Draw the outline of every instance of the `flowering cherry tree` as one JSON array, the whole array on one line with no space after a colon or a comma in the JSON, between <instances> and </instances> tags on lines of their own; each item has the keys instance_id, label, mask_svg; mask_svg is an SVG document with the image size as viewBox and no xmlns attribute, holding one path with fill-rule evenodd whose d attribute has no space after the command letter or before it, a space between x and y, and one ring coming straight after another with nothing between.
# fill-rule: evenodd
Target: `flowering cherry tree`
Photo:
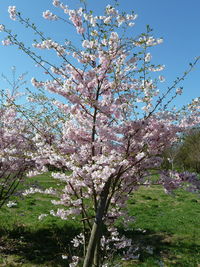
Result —
<instances>
[{"instance_id":1,"label":"flowering cherry tree","mask_svg":"<svg viewBox=\"0 0 200 267\"><path fill-rule=\"evenodd\" d=\"M34 161L29 157L27 153L34 148L31 140L32 136L30 128L25 120L19 117L16 106L15 102L17 95L16 88L12 88L13 90L2 91L1 94L0 117L1 118L0 123L0 207L4 204L15 191L20 182L24 179L27 171L34 166Z\"/></svg>"},{"instance_id":2,"label":"flowering cherry tree","mask_svg":"<svg viewBox=\"0 0 200 267\"><path fill-rule=\"evenodd\" d=\"M199 59L198 57L181 78L177 79L171 87L163 94L159 94L159 82L165 81L163 76L156 77L156 73L163 70L164 66L152 64L152 56L149 51L151 47L161 44L163 40L152 36L151 29L147 25L147 32L133 39L131 29L137 16L133 11L129 14L121 13L114 6L108 5L105 9L105 13L101 16L96 16L84 6L76 10L72 9L57 0L53 0L53 5L63 10L65 17L58 16L48 10L43 13L44 18L52 21L61 20L74 26L76 31L80 38L80 46L69 41L62 44L48 38L18 12L15 7L9 7L10 19L17 20L37 33L40 40L33 42L33 49L26 47L23 43L18 41L17 37L2 24L0 29L8 34L7 38L3 41L4 45L16 45L42 67L49 76L48 80L42 82L33 77L32 84L37 88L46 90L62 96L63 101L55 100L54 105L59 108L63 117L55 122L61 131L55 133L52 128L44 129L36 134L34 138L34 143L37 149L28 154L39 166L53 165L62 171L52 173L52 178L59 179L65 183L62 193L53 203L64 207L50 212L52 215L60 217L65 220L72 219L81 221L83 225L83 232L72 241L74 247L83 246L83 267L101 266L106 259L105 250L109 248L109 244L117 249L125 249L124 259L131 259L132 255L131 249L132 245L131 240L119 235L113 223L120 217L126 222L132 221L125 208L129 195L143 185L148 186L155 183L164 186L167 193L179 187L184 187L194 191L200 188L199 180L192 174L160 170L162 159L162 153L176 141L180 133L200 122L199 111L199 100L189 105L182 111L177 112L168 110L169 105L175 97L182 93L182 88L177 88L180 81L184 79ZM49 50L54 50L63 63L59 66L42 58L36 53L36 49ZM80 257L73 255L71 266L77 266ZM151 178L155 173L159 175L156 181Z\"/></svg>"},{"instance_id":3,"label":"flowering cherry tree","mask_svg":"<svg viewBox=\"0 0 200 267\"><path fill-rule=\"evenodd\" d=\"M1 97L0 100L0 171L0 208L11 197L16 190L19 184L23 182L27 175L33 167L36 167L34 160L29 154L36 150L36 146L34 144L35 132L38 132L41 126L38 122L37 126L31 122L33 117L35 123L38 113L31 107L32 116L29 115L28 109L19 104L24 94L25 93L19 92L26 83L25 79L26 73L21 74L20 76L16 78L16 68L12 66L12 80L2 74L2 77L10 87L9 89L1 89L0 92ZM40 164L37 164L37 170L42 169L44 172L44 166ZM42 120L43 127L47 127L40 117L40 123ZM46 116L48 119L48 114Z\"/></svg>"}]
</instances>

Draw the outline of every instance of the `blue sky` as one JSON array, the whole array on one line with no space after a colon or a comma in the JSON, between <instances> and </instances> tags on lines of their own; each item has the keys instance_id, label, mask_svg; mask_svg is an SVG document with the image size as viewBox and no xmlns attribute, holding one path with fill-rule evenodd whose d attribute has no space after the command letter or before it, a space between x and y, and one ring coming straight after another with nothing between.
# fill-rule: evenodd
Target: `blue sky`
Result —
<instances>
[{"instance_id":1,"label":"blue sky","mask_svg":"<svg viewBox=\"0 0 200 267\"><path fill-rule=\"evenodd\" d=\"M132 35L146 31L145 27L148 23L154 30L155 37L164 37L164 43L156 47L153 51L153 62L163 64L167 67L162 74L166 77L166 82L162 85L163 89L168 86L188 68L188 64L193 61L196 56L200 56L200 0L170 0L166 1L156 0L119 0L120 6L120 10L128 12L133 9L138 16ZM52 0L37 0L33 1L23 0L5 0L0 2L0 23L4 24L9 28L17 32L20 39L26 41L31 45L34 35L30 34L29 30L25 29L18 23L10 20L7 11L7 7L15 5L20 12L26 17L28 17L38 25L41 30L47 33L47 36L55 37L58 41L65 38L74 39L73 30L67 25L61 25L54 22L48 22L42 18L42 12L48 9L53 11L57 11L52 5ZM41 77L41 69L35 68L33 63L30 58L15 47L4 47L0 44L0 55L1 61L0 68L0 72L10 77L11 73L10 69L14 65L17 69L17 73L28 72L27 79L31 79L32 76ZM192 99L200 96L200 65L199 63L180 86L184 86L184 94L177 99L175 105L185 104ZM112 4L112 1L106 0L87 0L88 7L99 14L107 4ZM68 5L73 8L79 6L79 0L63 0L63 3ZM0 79L0 87L2 88L6 86ZM1 32L0 39L5 37Z\"/></svg>"}]
</instances>

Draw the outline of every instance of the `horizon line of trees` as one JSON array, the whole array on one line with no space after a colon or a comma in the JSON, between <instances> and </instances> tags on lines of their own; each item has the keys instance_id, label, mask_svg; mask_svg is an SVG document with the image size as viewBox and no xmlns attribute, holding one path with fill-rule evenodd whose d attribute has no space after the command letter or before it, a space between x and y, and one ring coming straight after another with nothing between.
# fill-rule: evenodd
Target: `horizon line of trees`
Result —
<instances>
[{"instance_id":1,"label":"horizon line of trees","mask_svg":"<svg viewBox=\"0 0 200 267\"><path fill-rule=\"evenodd\" d=\"M198 127L191 129L191 131L187 134L183 134L183 135L180 141L171 146L171 148L167 149L164 154L164 158L163 167L165 169L169 169L183 171L190 171L195 172L199 174L200 172L200 127Z\"/></svg>"}]
</instances>

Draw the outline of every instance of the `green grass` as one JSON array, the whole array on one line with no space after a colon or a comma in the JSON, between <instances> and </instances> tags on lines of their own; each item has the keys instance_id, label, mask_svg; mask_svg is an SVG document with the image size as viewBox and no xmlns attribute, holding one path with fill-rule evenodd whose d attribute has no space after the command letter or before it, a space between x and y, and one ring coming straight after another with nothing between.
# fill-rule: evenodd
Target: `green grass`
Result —
<instances>
[{"instance_id":1,"label":"green grass","mask_svg":"<svg viewBox=\"0 0 200 267\"><path fill-rule=\"evenodd\" d=\"M175 196L166 195L160 187L153 187L149 188L141 188L129 202L130 215L136 216L136 220L134 224L132 224L132 229L135 230L135 239L141 247L151 246L154 252L153 255L146 253L141 253L140 262L134 263L138 266L159 266L156 262L162 260L164 266L200 266L200 229L199 225L200 221L200 201L199 196L181 190L177 191ZM136 230L139 228L145 230L145 233ZM134 266L133 262L130 266Z\"/></svg>"},{"instance_id":2,"label":"green grass","mask_svg":"<svg viewBox=\"0 0 200 267\"><path fill-rule=\"evenodd\" d=\"M161 187L142 188L131 196L128 205L129 213L135 217L135 222L131 224L128 231L124 232L127 236L133 238L134 244L138 249L139 258L131 261L122 263L124 267L139 266L180 266L191 267L200 266L200 200L199 196L179 190L175 196L166 195ZM40 221L38 220L38 216L43 213L47 213L56 207L51 202L52 197L39 194L32 195L27 197L22 197L20 193L23 189L32 186L38 186L42 189L53 187L59 190L62 186L59 181L51 179L50 174L45 174L27 180L24 186L21 186L13 199L17 201L17 207L8 208L6 205L0 210L0 266L22 266L26 267L35 266L47 267L68 266L66 260L61 259L62 254L69 254L71 249L70 239L81 230L79 222L65 221L55 217L49 216ZM110 266L117 266L121 257L116 257L115 262ZM147 250L151 247L151 251Z\"/></svg>"},{"instance_id":3,"label":"green grass","mask_svg":"<svg viewBox=\"0 0 200 267\"><path fill-rule=\"evenodd\" d=\"M70 245L70 241L76 234L80 232L80 224L69 221L64 221L56 217L50 216L45 217L43 220L39 221L38 216L42 214L49 214L50 209L55 209L55 206L51 203L51 199L56 199L48 195L37 194L26 196L22 196L21 192L26 188L35 187L33 186L43 189L51 187L59 189L63 187L60 182L51 178L49 174L44 174L36 177L28 179L24 185L19 188L12 200L17 201L17 206L9 208L5 204L0 211L0 266L44 266L56 266L66 266L66 260L62 260L62 254L66 254Z\"/></svg>"}]
</instances>

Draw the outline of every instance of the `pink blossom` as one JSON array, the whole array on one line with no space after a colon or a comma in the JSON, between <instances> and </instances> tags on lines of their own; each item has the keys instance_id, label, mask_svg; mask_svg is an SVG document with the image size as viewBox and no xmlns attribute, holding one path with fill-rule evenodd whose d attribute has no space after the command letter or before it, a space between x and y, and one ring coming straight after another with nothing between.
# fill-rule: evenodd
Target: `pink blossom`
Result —
<instances>
[{"instance_id":1,"label":"pink blossom","mask_svg":"<svg viewBox=\"0 0 200 267\"><path fill-rule=\"evenodd\" d=\"M13 44L11 40L10 39L6 39L2 41L2 43L4 46L8 46Z\"/></svg>"},{"instance_id":2,"label":"pink blossom","mask_svg":"<svg viewBox=\"0 0 200 267\"><path fill-rule=\"evenodd\" d=\"M17 16L16 6L9 6L8 9L9 15L10 13L10 17L12 20L16 20Z\"/></svg>"},{"instance_id":3,"label":"pink blossom","mask_svg":"<svg viewBox=\"0 0 200 267\"><path fill-rule=\"evenodd\" d=\"M148 52L145 56L145 62L149 62L152 58L151 54L149 53Z\"/></svg>"},{"instance_id":4,"label":"pink blossom","mask_svg":"<svg viewBox=\"0 0 200 267\"><path fill-rule=\"evenodd\" d=\"M159 77L160 82L164 82L165 81L165 77L161 75Z\"/></svg>"},{"instance_id":5,"label":"pink blossom","mask_svg":"<svg viewBox=\"0 0 200 267\"><path fill-rule=\"evenodd\" d=\"M69 13L70 18L69 18L72 22L75 27L76 27L77 33L82 34L83 34L85 30L83 26L81 25L83 25L81 15L78 15L81 13L74 10L69 10L68 12L68 10L65 12Z\"/></svg>"},{"instance_id":6,"label":"pink blossom","mask_svg":"<svg viewBox=\"0 0 200 267\"><path fill-rule=\"evenodd\" d=\"M0 24L0 32L5 30L5 26L2 24Z\"/></svg>"},{"instance_id":7,"label":"pink blossom","mask_svg":"<svg viewBox=\"0 0 200 267\"><path fill-rule=\"evenodd\" d=\"M183 93L183 89L181 88L177 88L176 91L177 94L180 95Z\"/></svg>"},{"instance_id":8,"label":"pink blossom","mask_svg":"<svg viewBox=\"0 0 200 267\"><path fill-rule=\"evenodd\" d=\"M54 21L52 20L58 20L58 19L57 15L55 15L51 12L49 10L45 10L47 11L43 12L43 17L46 19Z\"/></svg>"},{"instance_id":9,"label":"pink blossom","mask_svg":"<svg viewBox=\"0 0 200 267\"><path fill-rule=\"evenodd\" d=\"M53 0L53 5L57 7L61 6L60 5L60 1L58 0Z\"/></svg>"}]
</instances>

